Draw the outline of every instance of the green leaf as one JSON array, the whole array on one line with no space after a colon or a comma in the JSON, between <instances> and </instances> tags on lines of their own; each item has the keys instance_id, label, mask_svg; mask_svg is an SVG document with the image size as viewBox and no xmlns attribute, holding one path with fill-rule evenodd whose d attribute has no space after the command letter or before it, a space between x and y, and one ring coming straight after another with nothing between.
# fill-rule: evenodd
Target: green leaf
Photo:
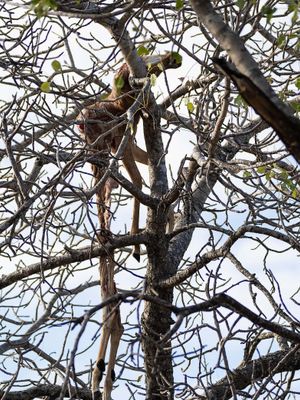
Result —
<instances>
[{"instance_id":1,"label":"green leaf","mask_svg":"<svg viewBox=\"0 0 300 400\"><path fill-rule=\"evenodd\" d=\"M106 100L108 98L109 94L107 93L103 93L105 94L100 95L100 100Z\"/></svg>"},{"instance_id":2,"label":"green leaf","mask_svg":"<svg viewBox=\"0 0 300 400\"><path fill-rule=\"evenodd\" d=\"M193 103L192 102L188 102L186 106L187 106L188 111L192 113L194 111L195 107Z\"/></svg>"},{"instance_id":3,"label":"green leaf","mask_svg":"<svg viewBox=\"0 0 300 400\"><path fill-rule=\"evenodd\" d=\"M300 89L300 77L296 79L295 84L298 89Z\"/></svg>"},{"instance_id":4,"label":"green leaf","mask_svg":"<svg viewBox=\"0 0 300 400\"><path fill-rule=\"evenodd\" d=\"M253 176L252 175L250 171L245 170L243 173L243 177L245 178L249 178Z\"/></svg>"},{"instance_id":5,"label":"green leaf","mask_svg":"<svg viewBox=\"0 0 300 400\"><path fill-rule=\"evenodd\" d=\"M295 101L291 101L290 104L293 109L297 112L300 112L300 105L299 103Z\"/></svg>"},{"instance_id":6,"label":"green leaf","mask_svg":"<svg viewBox=\"0 0 300 400\"><path fill-rule=\"evenodd\" d=\"M236 4L241 10L243 8L246 2L245 0L237 0L236 3Z\"/></svg>"},{"instance_id":7,"label":"green leaf","mask_svg":"<svg viewBox=\"0 0 300 400\"><path fill-rule=\"evenodd\" d=\"M32 0L31 2L32 8L33 8L36 15L39 18L46 16L48 14L49 10L57 10L58 6L55 0Z\"/></svg>"},{"instance_id":8,"label":"green leaf","mask_svg":"<svg viewBox=\"0 0 300 400\"><path fill-rule=\"evenodd\" d=\"M247 109L248 107L248 105L244 99L239 93L234 100L234 104L238 106L239 107Z\"/></svg>"},{"instance_id":9,"label":"green leaf","mask_svg":"<svg viewBox=\"0 0 300 400\"><path fill-rule=\"evenodd\" d=\"M43 7L38 4L35 8L34 6L34 11L37 17L37 18L41 18L46 14L43 8Z\"/></svg>"},{"instance_id":10,"label":"green leaf","mask_svg":"<svg viewBox=\"0 0 300 400\"><path fill-rule=\"evenodd\" d=\"M271 19L272 19L274 14L276 10L276 8L274 7L267 6L263 6L261 10L262 14L266 17L268 23L270 23Z\"/></svg>"},{"instance_id":11,"label":"green leaf","mask_svg":"<svg viewBox=\"0 0 300 400\"><path fill-rule=\"evenodd\" d=\"M115 77L115 81L114 79L115 85L119 92L122 88L123 88L125 83L123 78L120 74L120 76Z\"/></svg>"},{"instance_id":12,"label":"green leaf","mask_svg":"<svg viewBox=\"0 0 300 400\"><path fill-rule=\"evenodd\" d=\"M156 76L155 74L151 74L150 78L150 82L151 86L155 86L157 77Z\"/></svg>"},{"instance_id":13,"label":"green leaf","mask_svg":"<svg viewBox=\"0 0 300 400\"><path fill-rule=\"evenodd\" d=\"M54 71L56 72L61 71L62 67L61 69L61 65L59 61L57 60L53 60L55 61L52 61L51 65Z\"/></svg>"},{"instance_id":14,"label":"green leaf","mask_svg":"<svg viewBox=\"0 0 300 400\"><path fill-rule=\"evenodd\" d=\"M261 166L257 168L257 172L261 174L264 174L266 171L266 167L265 166Z\"/></svg>"},{"instance_id":15,"label":"green leaf","mask_svg":"<svg viewBox=\"0 0 300 400\"><path fill-rule=\"evenodd\" d=\"M40 90L45 93L49 93L51 88L51 83L48 81L43 82L40 86Z\"/></svg>"},{"instance_id":16,"label":"green leaf","mask_svg":"<svg viewBox=\"0 0 300 400\"><path fill-rule=\"evenodd\" d=\"M292 193L291 194L294 199L296 199L298 195L298 192L296 188L292 191Z\"/></svg>"},{"instance_id":17,"label":"green leaf","mask_svg":"<svg viewBox=\"0 0 300 400\"><path fill-rule=\"evenodd\" d=\"M45 0L46 4L46 6L47 4L49 8L53 10L57 10L58 9L58 5L55 0Z\"/></svg>"},{"instance_id":18,"label":"green leaf","mask_svg":"<svg viewBox=\"0 0 300 400\"><path fill-rule=\"evenodd\" d=\"M177 11L181 10L183 8L184 4L184 0L176 0L176 4L175 7Z\"/></svg>"},{"instance_id":19,"label":"green leaf","mask_svg":"<svg viewBox=\"0 0 300 400\"><path fill-rule=\"evenodd\" d=\"M282 101L286 101L286 91L284 90L282 90L277 93L279 97Z\"/></svg>"},{"instance_id":20,"label":"green leaf","mask_svg":"<svg viewBox=\"0 0 300 400\"><path fill-rule=\"evenodd\" d=\"M137 54L140 56L148 55L151 52L144 46L139 46L137 50Z\"/></svg>"},{"instance_id":21,"label":"green leaf","mask_svg":"<svg viewBox=\"0 0 300 400\"><path fill-rule=\"evenodd\" d=\"M280 34L277 39L278 40L276 40L278 47L283 47L281 46L285 45L286 41L286 35L282 34Z\"/></svg>"},{"instance_id":22,"label":"green leaf","mask_svg":"<svg viewBox=\"0 0 300 400\"><path fill-rule=\"evenodd\" d=\"M298 22L299 14L298 10L295 10L292 17L292 25L294 25Z\"/></svg>"},{"instance_id":23,"label":"green leaf","mask_svg":"<svg viewBox=\"0 0 300 400\"><path fill-rule=\"evenodd\" d=\"M176 61L176 63L181 65L182 63L182 56L177 52L172 52L171 54L172 58Z\"/></svg>"},{"instance_id":24,"label":"green leaf","mask_svg":"<svg viewBox=\"0 0 300 400\"><path fill-rule=\"evenodd\" d=\"M285 171L280 172L280 174L278 175L280 179L284 180L282 181L287 181L288 179L288 172L284 170Z\"/></svg>"},{"instance_id":25,"label":"green leaf","mask_svg":"<svg viewBox=\"0 0 300 400\"><path fill-rule=\"evenodd\" d=\"M274 179L275 175L274 171L267 171L265 175L265 177L269 182L273 177Z\"/></svg>"},{"instance_id":26,"label":"green leaf","mask_svg":"<svg viewBox=\"0 0 300 400\"><path fill-rule=\"evenodd\" d=\"M295 12L293 11L297 10L298 6L298 1L296 0L289 0L288 3L288 11L291 12Z\"/></svg>"},{"instance_id":27,"label":"green leaf","mask_svg":"<svg viewBox=\"0 0 300 400\"><path fill-rule=\"evenodd\" d=\"M285 182L288 188L292 191L295 189L295 185L294 182L290 181L292 180L288 180Z\"/></svg>"}]
</instances>

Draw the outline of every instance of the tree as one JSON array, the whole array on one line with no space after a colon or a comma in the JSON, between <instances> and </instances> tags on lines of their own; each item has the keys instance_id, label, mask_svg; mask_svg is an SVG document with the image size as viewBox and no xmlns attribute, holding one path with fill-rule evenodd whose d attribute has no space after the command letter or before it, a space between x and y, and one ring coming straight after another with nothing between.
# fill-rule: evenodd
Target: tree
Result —
<instances>
[{"instance_id":1,"label":"tree","mask_svg":"<svg viewBox=\"0 0 300 400\"><path fill-rule=\"evenodd\" d=\"M99 311L109 303L120 307L124 331L118 355L113 398L154 400L181 399L296 398L299 392L300 344L299 321L299 278L294 278L299 250L299 174L298 165L299 133L290 127L299 127L299 29L297 1L205 1L127 2L34 0L30 3L1 1L1 189L1 361L1 399L68 398L91 399L90 381L102 325ZM121 165L122 153L104 159L91 151L78 132L76 117L82 109L106 98L114 75L124 61L128 64L132 77L132 88L143 94L141 103L134 103L141 116L135 140L149 154L148 168L140 166L145 182L142 191L129 181ZM120 182L111 199L112 233L105 244L97 242L98 225L91 165L107 166L107 175ZM101 303L99 296L97 269L98 257L114 251L118 293ZM146 77L147 67L140 56L172 52L183 67ZM142 203L141 232L134 235L128 233L133 195ZM275 108L271 120L262 109L263 99L268 99ZM139 264L130 254L134 245L142 245L143 254ZM126 124L131 135L131 121L129 113L117 121ZM251 94L236 82L236 77L250 84ZM175 228L168 233L168 220L174 214ZM289 134L280 141L277 132ZM253 96L256 100L253 105L260 117L251 109Z\"/></svg>"}]
</instances>

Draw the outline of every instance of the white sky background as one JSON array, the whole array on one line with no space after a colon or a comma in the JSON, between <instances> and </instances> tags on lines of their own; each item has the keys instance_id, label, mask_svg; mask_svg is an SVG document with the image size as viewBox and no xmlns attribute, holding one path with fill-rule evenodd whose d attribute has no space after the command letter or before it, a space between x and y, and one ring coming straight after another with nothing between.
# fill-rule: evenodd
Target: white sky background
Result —
<instances>
[{"instance_id":1,"label":"white sky background","mask_svg":"<svg viewBox=\"0 0 300 400\"><path fill-rule=\"evenodd\" d=\"M294 315L299 311L299 307L290 300L290 296L296 291L299 285L299 280L295 279L299 266L297 255L292 250L287 253L274 253L268 256L268 264L281 287L284 302L288 305L290 310ZM263 271L264 266L263 261L265 254L265 249L261 246L257 248L255 243L244 239L237 242L233 249L233 253L243 262L245 266L268 286L269 284ZM193 147L194 136L185 130L181 130L173 135L166 161L171 165L174 177L183 157L190 154ZM181 82L177 78L184 77L193 78L197 77L197 66L184 55L182 68L175 70L169 70L167 74L171 88L175 88ZM207 233L200 229L195 232L190 248L185 256L193 260L195 255L207 242L208 238ZM78 307L76 311L77 316L81 315L88 306L99 303L99 289L95 287L88 291L91 297L87 298L86 293L76 299L77 305L84 301L84 307ZM130 226L131 206L118 208L117 220L112 224L116 233L118 230L125 231L124 225ZM84 57L82 52L76 44L75 34L70 42L76 62L77 67L84 70L91 66L91 60ZM97 267L74 274L73 280L68 280L69 287L77 286L90 277L97 279ZM251 307L247 288L248 283L242 282L229 292L238 300ZM56 343L63 341L63 330L59 327L51 329L45 342L49 344L49 352L55 351L53 344L54 337ZM228 269L221 269L225 279L231 279L232 284L242 281L241 275L228 261L224 261ZM122 289L129 289L137 283L137 279L125 272L116 277L118 286ZM1 273L11 272L15 266L16 259L9 260L0 256ZM111 43L109 35L105 29L95 25L93 34ZM92 361L95 357L95 347L82 356L78 355L76 362L88 364L88 355ZM120 387L113 392L113 397L117 399L124 394L124 386L122 380L115 382ZM162 75L157 81L154 92L159 93L166 93ZM89 327L81 341L84 348L95 332ZM13 90L2 87L1 92L1 100L11 98ZM236 226L243 223L244 215L236 214L230 222ZM44 64L43 72L46 78L52 73L51 62ZM131 256L127 261L126 268L141 268ZM233 351L231 361L233 367L240 361L240 354ZM76 330L69 336L66 348L71 349L73 345L73 340L76 334ZM141 206L141 226L144 227L146 212L145 207ZM133 308L128 305L122 305L122 312L123 318ZM278 250L279 242L272 239L268 239L269 246ZM33 315L36 305L31 303L24 314ZM31 264L33 261L31 257L22 256L23 264ZM119 355L129 353L124 342L119 351ZM181 380L183 372L179 368L175 375L175 380ZM140 166L143 177L147 181L147 167ZM142 135L138 133L137 138L138 144L143 145ZM220 197L226 197L219 187L215 189ZM211 272L217 267L218 263L208 265ZM66 56L65 52L59 59L63 66ZM105 61L106 52L101 51L101 61ZM244 319L240 324L246 327L250 325ZM210 345L215 344L216 338L211 335L211 341ZM185 113L185 105L179 109L181 113ZM268 302L260 304L268 310ZM163 45L161 51L168 50L167 45ZM85 164L84 169L89 172L90 166ZM188 370L187 375L194 375L194 371ZM200 274L204 276L209 272L202 270ZM193 368L198 368L197 362L193 361ZM199 345L198 339L194 338L195 346ZM107 76L107 82L111 82L111 76ZM190 341L190 348L193 349L193 341ZM143 271L137 271L138 275L143 275ZM223 377L223 371L219 372L219 377ZM241 344L237 343L236 350L240 348ZM196 318L201 325L200 316ZM209 314L205 314L206 322ZM99 318L99 312L94 318ZM211 355L212 360L217 355ZM94 265L98 262L93 259ZM134 377L139 375L133 372ZM200 38L194 38L194 42ZM169 138L164 136L165 141Z\"/></svg>"}]
</instances>

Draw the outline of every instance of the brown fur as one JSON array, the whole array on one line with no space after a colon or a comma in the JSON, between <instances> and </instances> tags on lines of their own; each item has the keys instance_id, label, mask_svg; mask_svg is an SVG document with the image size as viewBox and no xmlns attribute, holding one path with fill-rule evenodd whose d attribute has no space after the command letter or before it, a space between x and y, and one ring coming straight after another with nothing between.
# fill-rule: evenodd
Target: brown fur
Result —
<instances>
[{"instance_id":1,"label":"brown fur","mask_svg":"<svg viewBox=\"0 0 300 400\"><path fill-rule=\"evenodd\" d=\"M127 64L123 64L115 76L111 92L105 101L97 102L91 106L83 109L77 118L79 130L84 139L96 153L101 153L105 157L117 151L125 132L126 125L121 123L120 118L134 102L138 91L133 91L129 83L129 69ZM93 400L101 400L101 395L99 389L99 385L105 369L105 356L109 339L110 341L110 352L102 400L110 400L113 382L115 374L114 369L118 346L123 332L120 315L119 306L111 305L103 308L103 328L100 340L100 347L92 378L92 386ZM106 239L105 230L110 232L110 215L109 211L111 199L111 190L118 185L110 176L96 194L96 198L100 228L99 242L105 243ZM134 138L130 137L123 155L123 163L132 181L138 188L142 190L142 179L135 161L148 164L148 157L146 152L135 145ZM101 256L99 266L101 295L103 301L117 293L114 278L114 266L113 253ZM170 52L158 60L155 64L150 66L149 73L159 75L163 69L176 68L180 66ZM136 234L139 230L139 202L135 197L133 211L131 233ZM105 169L92 164L93 173L96 185L102 179ZM139 259L139 246L135 246L134 251L135 258ZM123 86L119 87L122 81Z\"/></svg>"}]
</instances>

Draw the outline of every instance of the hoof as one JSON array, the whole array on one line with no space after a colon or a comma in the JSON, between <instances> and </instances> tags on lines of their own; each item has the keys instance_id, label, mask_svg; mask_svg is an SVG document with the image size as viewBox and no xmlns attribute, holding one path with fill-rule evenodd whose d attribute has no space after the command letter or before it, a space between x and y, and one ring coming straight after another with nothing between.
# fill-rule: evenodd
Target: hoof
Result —
<instances>
[{"instance_id":1,"label":"hoof","mask_svg":"<svg viewBox=\"0 0 300 400\"><path fill-rule=\"evenodd\" d=\"M112 382L114 382L116 378L115 372L112 368L111 372L111 376Z\"/></svg>"},{"instance_id":2,"label":"hoof","mask_svg":"<svg viewBox=\"0 0 300 400\"><path fill-rule=\"evenodd\" d=\"M96 364L98 369L103 372L105 371L105 363L103 359L99 359L97 362L97 364Z\"/></svg>"},{"instance_id":3,"label":"hoof","mask_svg":"<svg viewBox=\"0 0 300 400\"><path fill-rule=\"evenodd\" d=\"M103 374L105 370L105 363L103 359L99 359L101 360L98 360L96 364L96 368L98 369L99 373L99 383L100 383L103 377Z\"/></svg>"},{"instance_id":4,"label":"hoof","mask_svg":"<svg viewBox=\"0 0 300 400\"><path fill-rule=\"evenodd\" d=\"M133 253L133 257L139 262L140 262L140 254L138 253Z\"/></svg>"}]
</instances>

